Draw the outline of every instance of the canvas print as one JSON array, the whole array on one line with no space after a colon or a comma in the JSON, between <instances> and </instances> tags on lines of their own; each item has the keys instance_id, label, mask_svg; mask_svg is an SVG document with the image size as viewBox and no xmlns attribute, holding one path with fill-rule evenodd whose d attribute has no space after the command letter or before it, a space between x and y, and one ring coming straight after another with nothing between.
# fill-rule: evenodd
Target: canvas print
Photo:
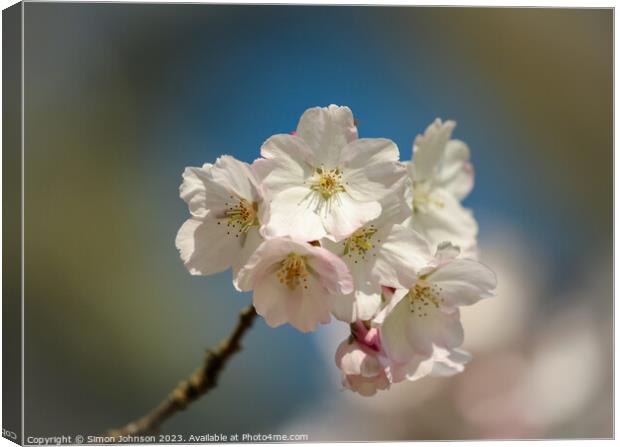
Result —
<instances>
[{"instance_id":1,"label":"canvas print","mask_svg":"<svg viewBox=\"0 0 620 447\"><path fill-rule=\"evenodd\" d=\"M97 3L23 2L3 12L3 437L24 445L192 443L553 439L608 439L613 437L613 100L613 9Z\"/></svg>"}]
</instances>

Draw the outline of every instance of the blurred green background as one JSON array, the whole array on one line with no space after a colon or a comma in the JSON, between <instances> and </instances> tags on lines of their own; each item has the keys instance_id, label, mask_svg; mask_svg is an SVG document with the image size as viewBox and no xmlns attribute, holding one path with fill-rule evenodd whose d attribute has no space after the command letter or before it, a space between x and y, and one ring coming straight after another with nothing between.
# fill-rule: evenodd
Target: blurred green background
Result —
<instances>
[{"instance_id":1,"label":"blurred green background","mask_svg":"<svg viewBox=\"0 0 620 447\"><path fill-rule=\"evenodd\" d=\"M245 348L228 366L216 390L165 425L165 433L307 433L310 440L362 440L584 437L612 437L612 10L163 5L25 3L25 396L26 436L97 434L143 415L200 364L204 351L227 335L251 295L234 292L228 272L206 278L189 276L174 247L175 233L189 213L177 193L184 167L210 162L223 153L248 161L257 157L261 143L272 134L292 131L305 108L333 103L350 106L359 121L360 136L393 138L405 159L410 159L412 139L437 116L458 121L455 136L471 145L477 185L466 202L479 219L482 259L499 272L499 296L464 311L466 342L475 359L461 376L402 384L369 400L342 390L332 355L347 327L336 323L306 336L288 327L270 329L259 319L244 343Z\"/></svg>"}]
</instances>

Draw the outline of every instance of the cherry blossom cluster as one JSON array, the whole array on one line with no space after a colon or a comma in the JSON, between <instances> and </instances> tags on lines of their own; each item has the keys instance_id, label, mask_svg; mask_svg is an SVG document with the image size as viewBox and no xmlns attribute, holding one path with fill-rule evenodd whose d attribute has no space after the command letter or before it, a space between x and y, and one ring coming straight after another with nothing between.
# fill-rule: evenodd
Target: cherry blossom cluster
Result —
<instances>
[{"instance_id":1,"label":"cherry blossom cluster","mask_svg":"<svg viewBox=\"0 0 620 447\"><path fill-rule=\"evenodd\" d=\"M303 332L315 331L319 323L328 324L332 317L349 324L351 335L338 346L335 360L342 373L344 386L363 395L372 395L396 382L416 380L428 375L449 375L462 371L470 356L460 349L464 336L458 309L493 295L497 280L492 270L477 261L477 224L470 210L460 204L473 187L473 173L467 144L451 138L455 122L436 120L414 141L411 161L401 161L398 147L389 138L360 138L351 109L332 105L305 110L294 133L273 135L260 147L261 158L249 164L224 154L213 163L185 169L179 195L187 203L191 215L179 231L175 242L186 268L194 275L210 275L232 268L234 287L240 291L253 291L253 306L271 328L288 324Z\"/></svg>"}]
</instances>

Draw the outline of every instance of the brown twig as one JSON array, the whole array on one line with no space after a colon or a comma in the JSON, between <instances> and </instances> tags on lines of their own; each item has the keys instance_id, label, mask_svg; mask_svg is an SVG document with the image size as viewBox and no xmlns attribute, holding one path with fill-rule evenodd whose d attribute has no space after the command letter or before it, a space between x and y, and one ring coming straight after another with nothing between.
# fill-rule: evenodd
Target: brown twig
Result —
<instances>
[{"instance_id":1,"label":"brown twig","mask_svg":"<svg viewBox=\"0 0 620 447\"><path fill-rule=\"evenodd\" d=\"M215 349L207 352L203 366L193 373L189 379L180 383L159 406L143 417L119 429L115 429L107 432L106 436L119 440L121 436L131 436L151 434L157 433L164 422L178 412L183 410L191 403L216 386L219 375L224 368L228 360L233 354L241 349L240 341L252 324L257 314L254 308L251 304L241 312L236 326L232 334Z\"/></svg>"}]
</instances>

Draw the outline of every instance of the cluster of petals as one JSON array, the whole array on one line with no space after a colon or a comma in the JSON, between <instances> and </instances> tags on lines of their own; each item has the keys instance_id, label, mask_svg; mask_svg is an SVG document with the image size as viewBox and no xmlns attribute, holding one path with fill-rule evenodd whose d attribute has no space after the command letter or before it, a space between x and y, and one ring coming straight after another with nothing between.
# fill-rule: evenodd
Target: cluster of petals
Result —
<instances>
[{"instance_id":1,"label":"cluster of petals","mask_svg":"<svg viewBox=\"0 0 620 447\"><path fill-rule=\"evenodd\" d=\"M181 227L175 240L182 260L192 275L209 275L232 268L234 287L240 291L253 291L253 306L270 327L288 324L303 332L313 331L334 318L350 325L350 335L336 350L336 364L341 369L343 386L364 395L371 395L404 380L414 381L428 375L449 375L462 371L470 356L460 349L464 336L458 309L492 295L497 283L493 272L477 260L477 225L472 213L460 204L473 187L473 172L466 143L451 139L455 122L435 120L415 141L410 162L402 162L397 144L385 138L360 138L351 109L332 105L308 109L300 118L296 131L272 136L263 143L259 158L250 165L227 155L201 167L186 168L179 194L189 207L190 217Z\"/></svg>"}]
</instances>

